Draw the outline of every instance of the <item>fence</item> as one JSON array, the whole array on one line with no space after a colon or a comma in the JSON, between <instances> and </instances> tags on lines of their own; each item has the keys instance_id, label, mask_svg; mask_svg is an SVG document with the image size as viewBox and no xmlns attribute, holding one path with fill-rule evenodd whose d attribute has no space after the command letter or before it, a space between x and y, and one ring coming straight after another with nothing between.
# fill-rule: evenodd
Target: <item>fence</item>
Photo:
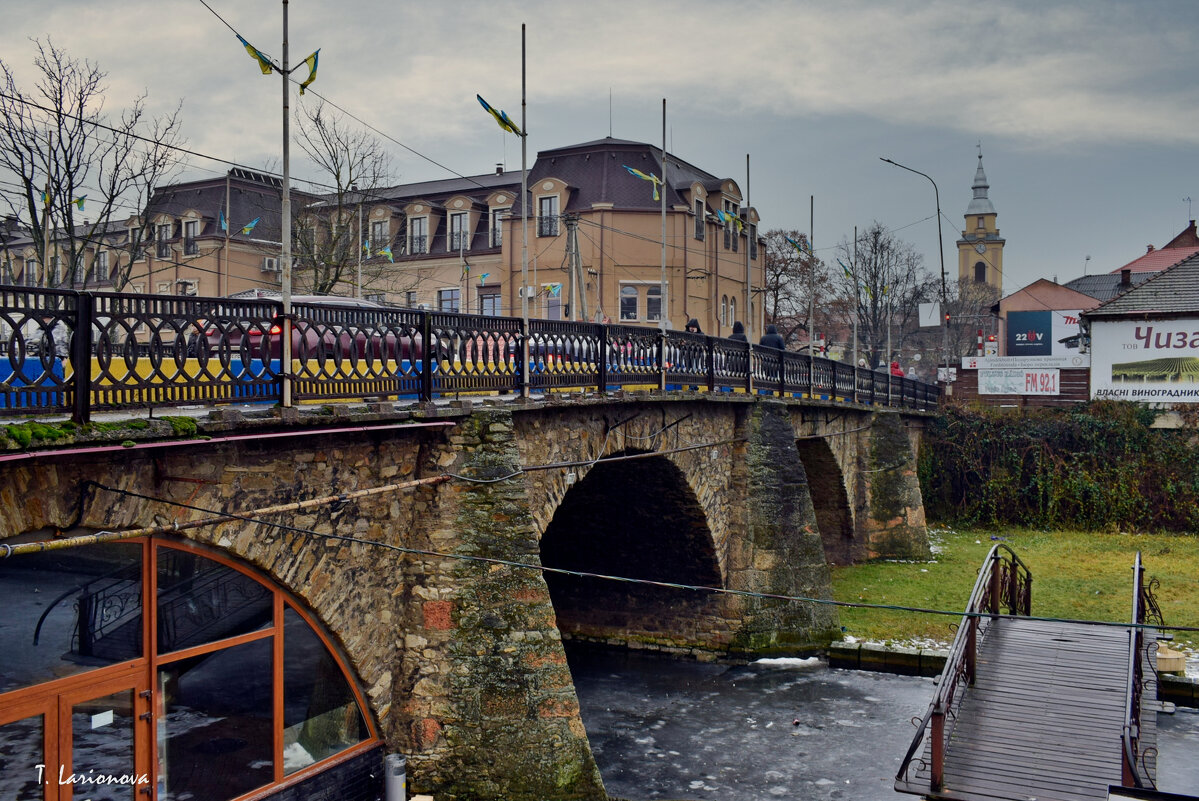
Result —
<instances>
[{"instance_id":1,"label":"fence","mask_svg":"<svg viewBox=\"0 0 1199 801\"><path fill-rule=\"evenodd\" d=\"M939 387L817 357L703 335L633 326L530 320L526 327L520 318L447 313L387 307L346 298L294 303L288 321L278 300L75 292L0 285L0 415L66 414L83 423L96 411L232 403L281 403L288 381L291 401L306 402L357 399L430 399L469 393L509 393L640 388L750 393L885 405L924 410L937 408ZM283 338L291 339L290 369L282 369ZM528 371L522 369L527 345Z\"/></svg>"}]
</instances>

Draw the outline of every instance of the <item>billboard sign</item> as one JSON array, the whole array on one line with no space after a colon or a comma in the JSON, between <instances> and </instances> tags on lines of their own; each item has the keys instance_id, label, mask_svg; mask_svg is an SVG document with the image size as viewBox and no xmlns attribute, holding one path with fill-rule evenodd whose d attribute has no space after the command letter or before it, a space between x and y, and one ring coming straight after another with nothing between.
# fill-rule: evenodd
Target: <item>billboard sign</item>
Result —
<instances>
[{"instance_id":1,"label":"billboard sign","mask_svg":"<svg viewBox=\"0 0 1199 801\"><path fill-rule=\"evenodd\" d=\"M1109 399L1130 400L1151 403L1199 403L1199 319L1173 319L1150 321L1116 321L1094 320L1091 325L1092 360L1091 395L1093 399Z\"/></svg>"},{"instance_id":2,"label":"billboard sign","mask_svg":"<svg viewBox=\"0 0 1199 801\"><path fill-rule=\"evenodd\" d=\"M1079 337L1079 310L1039 310L1035 311L1010 311L1006 317L1006 355L1010 357L1064 355L1078 351Z\"/></svg>"}]
</instances>

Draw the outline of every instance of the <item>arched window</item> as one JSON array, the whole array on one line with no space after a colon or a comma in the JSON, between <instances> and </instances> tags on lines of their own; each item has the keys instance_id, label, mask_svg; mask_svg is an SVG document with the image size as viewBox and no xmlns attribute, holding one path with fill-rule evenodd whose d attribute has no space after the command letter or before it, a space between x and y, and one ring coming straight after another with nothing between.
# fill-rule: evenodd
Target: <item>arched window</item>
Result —
<instances>
[{"instance_id":1,"label":"arched window","mask_svg":"<svg viewBox=\"0 0 1199 801\"><path fill-rule=\"evenodd\" d=\"M0 567L0 601L11 624L0 627L0 751L22 769L0 771L0 797L57 801L65 797L58 775L95 775L120 784L89 789L89 798L141 798L135 787L146 787L158 799L231 799L263 788L295 784L344 760L331 758L371 750L379 740L360 691L311 616L292 597L246 566L181 541L152 538L98 544L9 558ZM143 599L157 599L148 609Z\"/></svg>"},{"instance_id":2,"label":"arched window","mask_svg":"<svg viewBox=\"0 0 1199 801\"><path fill-rule=\"evenodd\" d=\"M726 295L721 297L720 318L720 322L723 327L729 325L728 310L728 296Z\"/></svg>"},{"instance_id":3,"label":"arched window","mask_svg":"<svg viewBox=\"0 0 1199 801\"><path fill-rule=\"evenodd\" d=\"M729 314L730 324L737 322L737 302L735 296L731 296L729 300Z\"/></svg>"},{"instance_id":4,"label":"arched window","mask_svg":"<svg viewBox=\"0 0 1199 801\"><path fill-rule=\"evenodd\" d=\"M974 281L978 283L986 283L986 267L984 263L980 261L975 264L974 269Z\"/></svg>"}]
</instances>

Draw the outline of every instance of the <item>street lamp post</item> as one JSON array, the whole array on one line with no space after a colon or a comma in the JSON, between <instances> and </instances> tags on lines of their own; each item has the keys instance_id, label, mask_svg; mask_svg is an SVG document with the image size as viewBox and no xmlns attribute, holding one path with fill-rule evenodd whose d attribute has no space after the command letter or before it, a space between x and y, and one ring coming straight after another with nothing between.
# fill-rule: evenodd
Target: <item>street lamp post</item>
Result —
<instances>
[{"instance_id":1,"label":"street lamp post","mask_svg":"<svg viewBox=\"0 0 1199 801\"><path fill-rule=\"evenodd\" d=\"M880 157L881 160L892 165L924 177L931 182L934 188L938 229L938 239L941 274L941 294L943 342L943 359L947 372L949 367L948 318L948 305L941 220L941 215L939 203L939 190L935 181L927 174L898 163L888 158Z\"/></svg>"}]
</instances>

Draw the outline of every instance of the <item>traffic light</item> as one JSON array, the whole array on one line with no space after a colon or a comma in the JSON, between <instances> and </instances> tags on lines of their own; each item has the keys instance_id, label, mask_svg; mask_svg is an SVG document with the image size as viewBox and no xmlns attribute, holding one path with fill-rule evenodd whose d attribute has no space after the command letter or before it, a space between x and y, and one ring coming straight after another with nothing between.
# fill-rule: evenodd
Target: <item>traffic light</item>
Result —
<instances>
[{"instance_id":1,"label":"traffic light","mask_svg":"<svg viewBox=\"0 0 1199 801\"><path fill-rule=\"evenodd\" d=\"M944 317L945 325L948 327L950 323L951 317L951 315L947 310L944 315Z\"/></svg>"}]
</instances>

